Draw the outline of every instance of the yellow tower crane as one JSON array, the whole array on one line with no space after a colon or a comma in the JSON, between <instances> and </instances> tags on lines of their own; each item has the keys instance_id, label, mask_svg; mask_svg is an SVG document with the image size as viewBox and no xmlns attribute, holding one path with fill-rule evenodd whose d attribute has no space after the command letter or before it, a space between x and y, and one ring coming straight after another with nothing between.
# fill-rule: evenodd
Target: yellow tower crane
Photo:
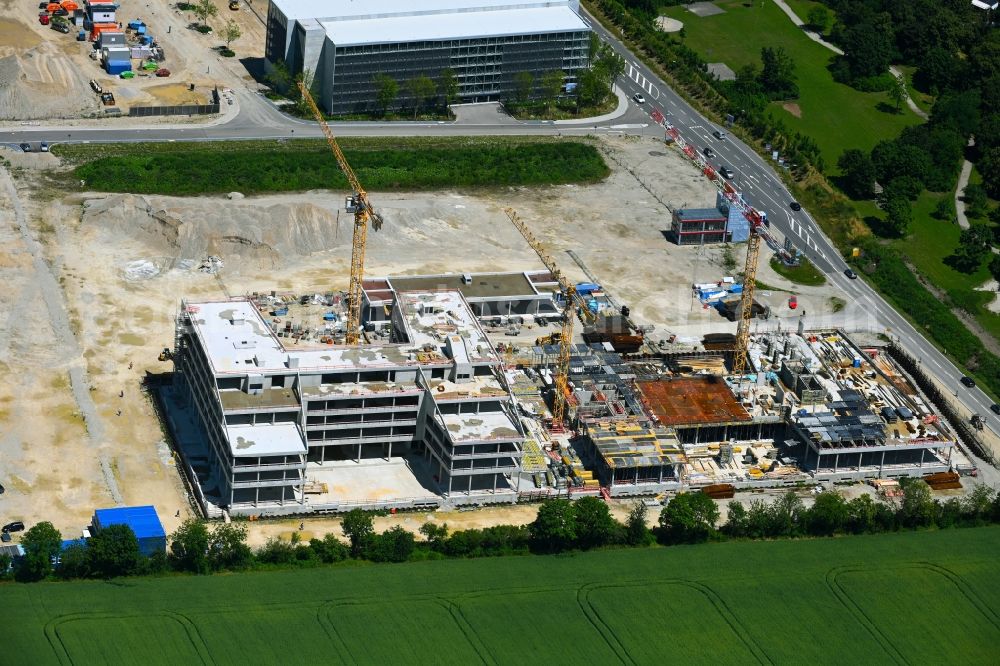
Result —
<instances>
[{"instance_id":1,"label":"yellow tower crane","mask_svg":"<svg viewBox=\"0 0 1000 666\"><path fill-rule=\"evenodd\" d=\"M348 294L348 318L345 343L356 344L359 340L361 300L368 227L369 220L373 229L377 231L383 226L383 219L372 207L367 194L346 159L333 133L304 83L299 81L298 86L303 96L320 126L341 170L347 178L353 193L347 200L346 211L354 214L354 224L350 279Z\"/></svg>"},{"instance_id":2,"label":"yellow tower crane","mask_svg":"<svg viewBox=\"0 0 1000 666\"><path fill-rule=\"evenodd\" d=\"M563 310L563 321L559 339L560 350L557 365L557 372L554 380L555 388L552 407L553 419L553 427L560 428L565 424L567 399L570 393L568 383L574 320L577 308L575 287L562 274L551 255L547 253L542 245L519 217L512 207L504 210L512 222L559 284L564 301Z\"/></svg>"},{"instance_id":3,"label":"yellow tower crane","mask_svg":"<svg viewBox=\"0 0 1000 666\"><path fill-rule=\"evenodd\" d=\"M756 282L755 278L757 270L760 248L761 237L757 230L757 226L751 222L751 228L749 236L744 274L743 289L741 297L739 319L733 367L733 373L740 376L746 371L748 360L750 327Z\"/></svg>"}]
</instances>

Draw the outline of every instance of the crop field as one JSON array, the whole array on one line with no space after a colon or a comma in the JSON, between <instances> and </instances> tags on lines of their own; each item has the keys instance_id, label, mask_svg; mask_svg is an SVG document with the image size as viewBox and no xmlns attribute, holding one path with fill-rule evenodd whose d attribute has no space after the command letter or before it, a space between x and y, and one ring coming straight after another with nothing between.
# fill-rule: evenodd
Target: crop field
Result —
<instances>
[{"instance_id":1,"label":"crop field","mask_svg":"<svg viewBox=\"0 0 1000 666\"><path fill-rule=\"evenodd\" d=\"M447 664L580 663L948 663L994 663L1000 635L1000 568L994 555L1000 543L1000 527L802 541L734 542L701 546L608 551L548 557L537 556L325 568L213 576L0 586L0 638L6 655L18 655L18 663L45 664L137 663L232 664L265 663L436 663Z\"/></svg>"}]
</instances>

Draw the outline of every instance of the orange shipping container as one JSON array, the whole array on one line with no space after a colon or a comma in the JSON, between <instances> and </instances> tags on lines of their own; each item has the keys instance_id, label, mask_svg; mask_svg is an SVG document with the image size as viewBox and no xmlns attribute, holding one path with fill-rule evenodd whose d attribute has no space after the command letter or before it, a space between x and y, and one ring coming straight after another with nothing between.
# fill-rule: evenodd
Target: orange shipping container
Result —
<instances>
[{"instance_id":1,"label":"orange shipping container","mask_svg":"<svg viewBox=\"0 0 1000 666\"><path fill-rule=\"evenodd\" d=\"M117 23L96 23L92 25L90 40L92 41L96 40L103 31L112 31L110 30L118 31L120 29Z\"/></svg>"}]
</instances>

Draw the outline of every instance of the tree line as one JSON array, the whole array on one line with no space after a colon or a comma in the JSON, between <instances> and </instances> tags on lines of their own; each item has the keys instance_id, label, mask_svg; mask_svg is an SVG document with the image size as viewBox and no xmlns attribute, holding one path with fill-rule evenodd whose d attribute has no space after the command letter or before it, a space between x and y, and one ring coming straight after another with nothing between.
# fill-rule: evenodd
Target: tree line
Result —
<instances>
[{"instance_id":1,"label":"tree line","mask_svg":"<svg viewBox=\"0 0 1000 666\"><path fill-rule=\"evenodd\" d=\"M863 495L848 501L834 489L817 493L811 506L807 508L799 494L791 490L771 500L729 501L727 521L719 525L720 511L716 502L701 492L679 493L663 507L652 530L647 525L647 505L636 503L623 523L613 517L606 502L593 496L577 500L551 499L540 504L535 520L526 526L508 525L451 531L447 524L425 523L419 531L421 538L398 525L378 534L374 528L374 514L357 509L344 514L341 523L342 539L333 533L304 542L293 532L290 542L272 538L256 549L248 545L246 523L213 524L189 518L168 538L168 552L146 557L140 555L138 541L128 525L112 525L84 542L61 549L61 534L48 522L37 523L20 540L26 555L12 564L8 555L0 556L0 578L28 582L49 579L107 578L135 575L161 575L171 571L197 574L254 569L317 566L350 561L393 562L553 553L611 547L645 547L656 543L667 546L725 540L812 537L889 532L899 530L972 526L1000 523L1000 495L980 484L964 497L936 500L923 480L901 480L902 497L886 501Z\"/></svg>"}]
</instances>

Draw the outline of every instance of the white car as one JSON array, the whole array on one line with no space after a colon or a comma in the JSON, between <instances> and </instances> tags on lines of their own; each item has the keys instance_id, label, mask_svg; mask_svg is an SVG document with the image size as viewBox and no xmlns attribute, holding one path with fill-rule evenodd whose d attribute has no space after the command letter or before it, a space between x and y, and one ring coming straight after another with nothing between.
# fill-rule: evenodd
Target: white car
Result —
<instances>
[{"instance_id":1,"label":"white car","mask_svg":"<svg viewBox=\"0 0 1000 666\"><path fill-rule=\"evenodd\" d=\"M633 95L633 99L636 103L640 104L644 104L646 102L645 98L642 94L638 93L637 93Z\"/></svg>"}]
</instances>

